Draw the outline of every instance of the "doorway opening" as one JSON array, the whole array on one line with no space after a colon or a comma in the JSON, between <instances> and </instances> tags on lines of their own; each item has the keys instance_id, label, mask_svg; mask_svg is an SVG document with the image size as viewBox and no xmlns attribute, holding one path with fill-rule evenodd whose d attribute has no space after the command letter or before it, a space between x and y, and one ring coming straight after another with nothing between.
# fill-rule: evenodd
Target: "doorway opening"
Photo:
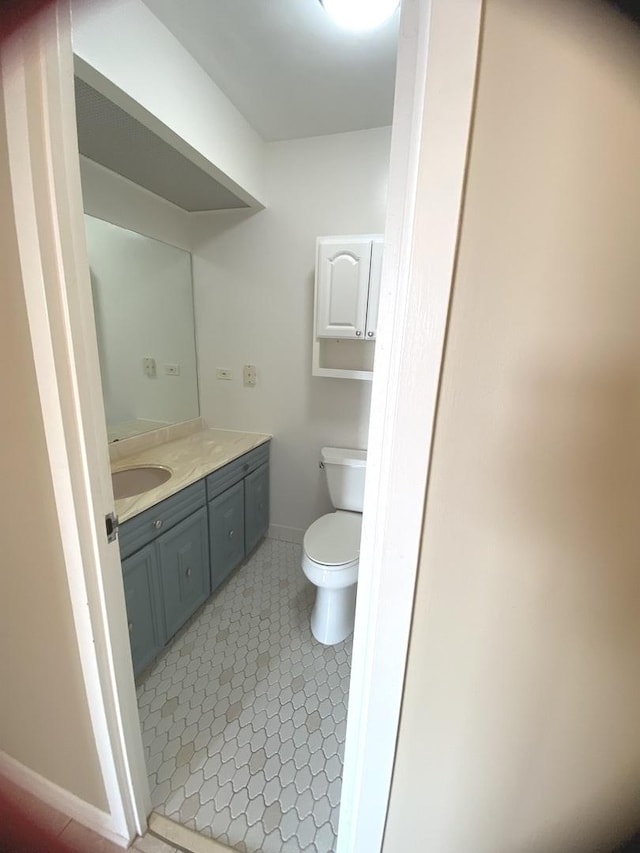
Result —
<instances>
[{"instance_id":1,"label":"doorway opening","mask_svg":"<svg viewBox=\"0 0 640 853\"><path fill-rule=\"evenodd\" d=\"M371 385L362 379L316 378L311 376L311 320L315 239L330 233L382 233L386 214L384 195L388 171L391 110L385 127L353 129L332 116L331 132L307 138L282 138L266 143L266 172L271 194L265 212L219 211L187 221L191 248L202 417L207 427L272 433L272 505L281 504L268 536L174 635L166 629L163 650L137 678L137 697L151 806L159 814L240 849L274 851L283 847L334 850L337 837L352 646L351 638L333 647L314 641L308 624L315 591L301 571L304 528L329 508L318 463L321 445L366 448ZM270 386L270 399L262 398L262 412L248 404L245 389L221 383L216 373L237 374L226 367L253 345L249 296L268 308L283 309L259 333L263 340L258 373ZM107 273L96 256L96 227L104 216L114 228L120 183L83 159L85 211L95 218L87 231L94 300ZM124 426L152 423L162 415L131 411L113 397L131 384L126 375L106 388L104 373L116 376L104 347L100 351L106 411L117 411L118 465L126 464ZM87 101L95 118L100 101L87 93L87 84L77 85L81 153L86 157L98 135L89 124L82 105ZM119 268L108 299L100 307L98 343L114 338L119 356L123 351L122 320L112 334L105 324L116 290L127 280L127 270ZM130 202L125 216L132 243L137 249L154 225L136 219ZM235 22L252 51L265 50L268 32L255 31L248 18ZM122 554L126 599L129 581L149 554L140 552ZM159 372L171 356L155 357L150 342L134 363L144 362L143 388L151 360ZM107 212L94 187L114 186ZM297 455L309 473L301 477L289 464ZM136 281L125 284L127 297L145 274L136 263ZM285 353L276 339L293 327ZM385 87L393 97L393 64ZM139 621L129 611L129 628L135 632ZM115 267L111 234L107 261ZM317 3L309 3L310 12L323 14ZM222 257L225 276L215 275ZM278 495L290 490L289 506ZM329 51L323 61L334 64ZM165 525L161 537L172 535ZM270 373L279 364L279 377Z\"/></svg>"},{"instance_id":2,"label":"doorway opening","mask_svg":"<svg viewBox=\"0 0 640 853\"><path fill-rule=\"evenodd\" d=\"M428 0L405 6L394 132L387 237L391 252L386 254L382 296L379 356L374 381L369 455L374 457L366 493L361 559L368 571L360 577L339 834L338 853L368 853L381 847L397 731L430 446L435 405L459 219L475 79L481 2L460 7ZM16 87L7 93L7 121L11 140L10 169L14 188L43 211L51 211L53 221L39 221L27 206L16 212L18 239L25 258L42 263L43 245L59 263L47 266L44 282L23 268L30 327L45 333L35 337L33 346L53 478L59 488L56 499L66 553L69 587L90 712L110 808L99 816L104 833L123 839L144 830L150 806L133 683L117 547L102 541L98 521L114 507L104 455L104 413L94 397L99 375L91 324L76 148L69 135L73 124L71 52L68 25L63 12L51 26L46 22L34 51L36 87ZM30 163L44 164L51 181L33 181ZM422 293L427 258L431 272L428 300ZM62 445L61 415L72 427ZM28 135L23 132L27 114L35 119ZM25 68L31 62L28 49L18 60ZM456 75L451 76L450 57L455 56ZM42 114L42 93L51 109ZM26 157L22 140L30 139Z\"/></svg>"}]
</instances>

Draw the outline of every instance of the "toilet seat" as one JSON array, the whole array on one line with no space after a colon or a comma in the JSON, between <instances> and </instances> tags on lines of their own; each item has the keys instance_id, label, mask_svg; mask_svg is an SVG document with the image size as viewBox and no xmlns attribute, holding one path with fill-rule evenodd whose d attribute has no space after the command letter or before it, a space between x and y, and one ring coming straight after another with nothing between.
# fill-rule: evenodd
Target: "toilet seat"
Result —
<instances>
[{"instance_id":1,"label":"toilet seat","mask_svg":"<svg viewBox=\"0 0 640 853\"><path fill-rule=\"evenodd\" d=\"M305 555L308 559L330 571L346 569L357 564L359 560L359 551L361 532L362 515L358 512L339 511L324 515L316 520L307 530L304 536L303 545Z\"/></svg>"}]
</instances>

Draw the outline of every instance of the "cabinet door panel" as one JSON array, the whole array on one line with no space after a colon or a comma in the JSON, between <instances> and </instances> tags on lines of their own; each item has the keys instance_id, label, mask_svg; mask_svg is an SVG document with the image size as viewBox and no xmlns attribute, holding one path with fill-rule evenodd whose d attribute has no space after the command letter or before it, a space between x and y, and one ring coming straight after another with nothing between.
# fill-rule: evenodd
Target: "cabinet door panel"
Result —
<instances>
[{"instance_id":1,"label":"cabinet door panel","mask_svg":"<svg viewBox=\"0 0 640 853\"><path fill-rule=\"evenodd\" d=\"M245 553L244 538L244 482L241 481L209 502L209 523L211 566L211 588L215 590L242 559Z\"/></svg>"},{"instance_id":2,"label":"cabinet door panel","mask_svg":"<svg viewBox=\"0 0 640 853\"><path fill-rule=\"evenodd\" d=\"M353 239L349 241L336 241L329 238L318 242L317 267L316 337L342 338L355 338L364 338L371 253L371 239Z\"/></svg>"},{"instance_id":3,"label":"cabinet door panel","mask_svg":"<svg viewBox=\"0 0 640 853\"><path fill-rule=\"evenodd\" d=\"M120 526L119 537L120 556L127 557L161 535L183 519L188 517L199 508L205 506L206 500L205 481L201 480L189 486L125 522Z\"/></svg>"},{"instance_id":4,"label":"cabinet door panel","mask_svg":"<svg viewBox=\"0 0 640 853\"><path fill-rule=\"evenodd\" d=\"M162 582L165 619L168 637L172 636L209 595L210 587L206 509L203 507L157 540L157 544Z\"/></svg>"},{"instance_id":5,"label":"cabinet door panel","mask_svg":"<svg viewBox=\"0 0 640 853\"><path fill-rule=\"evenodd\" d=\"M163 647L165 640L165 633L162 617L158 583L158 565L154 545L150 544L122 562L124 589L129 629L129 635L134 673L138 675L153 659Z\"/></svg>"},{"instance_id":6,"label":"cabinet door panel","mask_svg":"<svg viewBox=\"0 0 640 853\"><path fill-rule=\"evenodd\" d=\"M250 474L245 479L245 549L248 554L266 533L269 525L269 465L265 464Z\"/></svg>"},{"instance_id":7,"label":"cabinet door panel","mask_svg":"<svg viewBox=\"0 0 640 853\"><path fill-rule=\"evenodd\" d=\"M371 265L370 269L369 290L366 321L366 339L375 341L378 321L378 306L380 293L383 247L383 237L373 239L372 246Z\"/></svg>"}]
</instances>

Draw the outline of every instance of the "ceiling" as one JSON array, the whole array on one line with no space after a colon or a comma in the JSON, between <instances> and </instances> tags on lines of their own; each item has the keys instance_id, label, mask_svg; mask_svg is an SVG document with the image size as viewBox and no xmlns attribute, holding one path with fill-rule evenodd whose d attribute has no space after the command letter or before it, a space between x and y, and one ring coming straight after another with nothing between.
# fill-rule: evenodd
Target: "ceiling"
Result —
<instances>
[{"instance_id":1,"label":"ceiling","mask_svg":"<svg viewBox=\"0 0 640 853\"><path fill-rule=\"evenodd\" d=\"M367 33L355 33L340 29L323 10L318 0L143 0L146 4L198 62L262 137L270 141L322 135L391 125L399 12L384 26Z\"/></svg>"}]
</instances>

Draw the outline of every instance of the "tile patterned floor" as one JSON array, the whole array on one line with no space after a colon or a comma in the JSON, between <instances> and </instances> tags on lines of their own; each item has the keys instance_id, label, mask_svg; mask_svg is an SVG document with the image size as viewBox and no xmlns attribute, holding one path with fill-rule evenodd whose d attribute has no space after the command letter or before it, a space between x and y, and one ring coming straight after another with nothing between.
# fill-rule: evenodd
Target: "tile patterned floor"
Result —
<instances>
[{"instance_id":1,"label":"tile patterned floor","mask_svg":"<svg viewBox=\"0 0 640 853\"><path fill-rule=\"evenodd\" d=\"M138 687L138 701L154 810L246 853L330 853L335 847L343 760L352 638L334 647L324 647L313 639L308 624L315 591L301 571L301 546L267 539L175 640Z\"/></svg>"}]
</instances>

